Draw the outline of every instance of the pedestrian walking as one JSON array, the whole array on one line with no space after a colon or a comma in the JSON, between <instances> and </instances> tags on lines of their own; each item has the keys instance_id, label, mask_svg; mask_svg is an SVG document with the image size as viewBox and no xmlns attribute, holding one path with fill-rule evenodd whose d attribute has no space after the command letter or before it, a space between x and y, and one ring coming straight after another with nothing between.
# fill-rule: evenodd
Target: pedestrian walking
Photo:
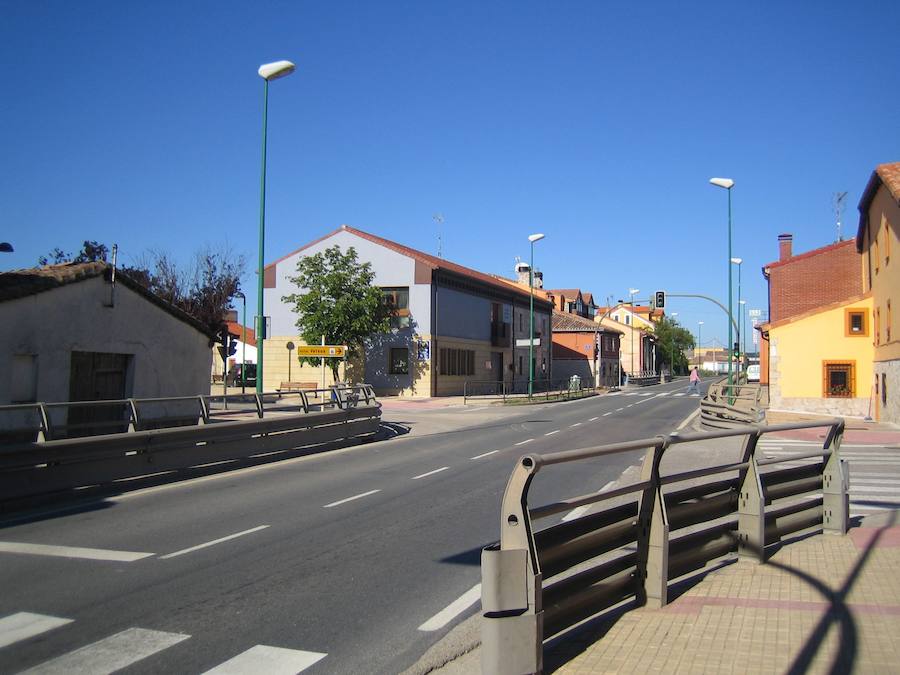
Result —
<instances>
[{"instance_id":1,"label":"pedestrian walking","mask_svg":"<svg viewBox=\"0 0 900 675\"><path fill-rule=\"evenodd\" d=\"M698 394L700 393L699 388L700 378L698 370L696 366L692 370L690 374L690 383L688 388L687 393L693 392Z\"/></svg>"}]
</instances>

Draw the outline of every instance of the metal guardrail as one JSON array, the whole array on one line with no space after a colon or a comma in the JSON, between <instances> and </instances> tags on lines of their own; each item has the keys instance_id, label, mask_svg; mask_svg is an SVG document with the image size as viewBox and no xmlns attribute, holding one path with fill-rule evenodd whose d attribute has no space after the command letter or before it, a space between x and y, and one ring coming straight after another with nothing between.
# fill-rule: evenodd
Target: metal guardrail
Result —
<instances>
[{"instance_id":1,"label":"metal guardrail","mask_svg":"<svg viewBox=\"0 0 900 675\"><path fill-rule=\"evenodd\" d=\"M700 405L701 415L701 423L708 428L733 428L761 422L764 418L765 413L761 401L762 390L758 384L741 384L731 385L719 383L710 385L706 395L701 401Z\"/></svg>"},{"instance_id":2,"label":"metal guardrail","mask_svg":"<svg viewBox=\"0 0 900 675\"><path fill-rule=\"evenodd\" d=\"M464 403L471 398L476 398L480 400L503 400L528 398L528 380L516 380L503 382L497 381L472 381L466 380L464 384ZM591 393L595 393L602 389L588 384L586 379L580 379L573 382L572 377L555 380L534 380L532 388L532 399L547 400L559 398L566 399Z\"/></svg>"},{"instance_id":3,"label":"metal guardrail","mask_svg":"<svg viewBox=\"0 0 900 675\"><path fill-rule=\"evenodd\" d=\"M301 397L297 405L266 406L273 396L265 395L256 398L257 407L247 419L213 419L217 397L190 397L202 413L197 425L139 429L133 422L135 418L140 423L140 405L130 406L133 417L128 431L83 437L37 439L0 445L0 501L36 496L91 485L109 484L117 481L199 467L205 465L274 454L302 447L372 434L379 430L382 409L368 385L331 389L332 400L313 406ZM167 402L172 399L143 399L140 404ZM16 406L17 411L34 412L34 407ZM47 407L45 403L37 412L45 418Z\"/></svg>"},{"instance_id":4,"label":"metal guardrail","mask_svg":"<svg viewBox=\"0 0 900 675\"><path fill-rule=\"evenodd\" d=\"M302 413L339 409L377 400L371 384L334 386L329 388L298 391L176 397L47 403L41 402L0 407L0 446L24 442L35 442L207 424L215 423L251 414L262 420L267 413Z\"/></svg>"},{"instance_id":5,"label":"metal guardrail","mask_svg":"<svg viewBox=\"0 0 900 675\"><path fill-rule=\"evenodd\" d=\"M745 429L678 434L542 455L532 454L520 458L509 479L502 502L500 543L482 550L482 671L487 674L541 673L544 640L628 599L657 608L667 604L668 581L704 567L708 562L736 551L739 557L764 562L767 546L792 533L815 526L845 535L849 521L848 473L839 453L844 427L842 419L821 422L750 427ZM637 450L646 450L640 481L609 491L571 498L536 508L527 503L530 486L542 468ZM665 452L682 443L743 436L740 461L669 475L660 475L660 464ZM769 432L825 427L829 430L821 450L777 459L757 459L757 441ZM532 522L585 506L635 494L633 500L536 531ZM684 482L715 477L712 481L683 487ZM785 468L773 468L783 462L793 462Z\"/></svg>"}]
</instances>

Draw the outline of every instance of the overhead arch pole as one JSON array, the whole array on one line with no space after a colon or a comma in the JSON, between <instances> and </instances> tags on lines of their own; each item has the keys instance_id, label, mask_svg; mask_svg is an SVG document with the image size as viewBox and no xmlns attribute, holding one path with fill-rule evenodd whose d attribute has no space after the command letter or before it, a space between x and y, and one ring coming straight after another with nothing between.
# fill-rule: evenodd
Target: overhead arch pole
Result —
<instances>
[{"instance_id":1,"label":"overhead arch pole","mask_svg":"<svg viewBox=\"0 0 900 675\"><path fill-rule=\"evenodd\" d=\"M698 294L679 294L666 292L666 297L691 298L699 298L707 300L714 303L724 311L731 321L734 328L738 343L740 343L740 331L737 323L734 318L723 304L711 297ZM733 345L727 345L728 350L730 351Z\"/></svg>"}]
</instances>

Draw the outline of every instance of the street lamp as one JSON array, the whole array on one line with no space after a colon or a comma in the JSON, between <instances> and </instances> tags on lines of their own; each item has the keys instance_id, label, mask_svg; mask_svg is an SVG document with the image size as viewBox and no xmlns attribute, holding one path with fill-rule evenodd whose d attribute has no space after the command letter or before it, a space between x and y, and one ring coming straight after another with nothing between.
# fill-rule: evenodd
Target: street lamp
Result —
<instances>
[{"instance_id":1,"label":"street lamp","mask_svg":"<svg viewBox=\"0 0 900 675\"><path fill-rule=\"evenodd\" d=\"M731 263L737 265L738 269L738 302L739 306L743 304L741 290L741 272L742 258L736 257L732 257L730 260ZM739 346L739 352L743 355L743 349L741 343L743 332L743 328L741 324L741 317L739 314L738 321L738 333L736 341Z\"/></svg>"},{"instance_id":2,"label":"street lamp","mask_svg":"<svg viewBox=\"0 0 900 675\"><path fill-rule=\"evenodd\" d=\"M701 343L702 325L705 323L701 320L702 321L698 321L698 328L697 353L697 366L698 372L701 368L701 358L700 349Z\"/></svg>"},{"instance_id":3,"label":"street lamp","mask_svg":"<svg viewBox=\"0 0 900 675\"><path fill-rule=\"evenodd\" d=\"M258 263L258 302L256 322L257 354L257 366L256 389L258 394L262 394L263 380L263 342L265 329L264 320L264 262L266 163L267 118L268 87L269 81L284 77L292 73L295 69L295 65L289 61L279 61L261 65L258 70L258 75L264 79L264 99L262 145L262 164L260 186L260 213Z\"/></svg>"},{"instance_id":4,"label":"street lamp","mask_svg":"<svg viewBox=\"0 0 900 675\"><path fill-rule=\"evenodd\" d=\"M241 381L242 394L245 394L246 377L245 373L246 363L246 297L244 293L240 291L235 292L235 297L240 297L242 301L242 344Z\"/></svg>"},{"instance_id":5,"label":"street lamp","mask_svg":"<svg viewBox=\"0 0 900 675\"><path fill-rule=\"evenodd\" d=\"M5 252L9 253L14 252L14 248L13 247L10 243L6 242L2 242L1 244L0 242L0 252Z\"/></svg>"},{"instance_id":6,"label":"street lamp","mask_svg":"<svg viewBox=\"0 0 900 675\"><path fill-rule=\"evenodd\" d=\"M739 301L741 315L740 318L740 333L742 337L740 338L741 342L742 366L742 370L746 371L748 362L746 351L746 337L745 333L746 325L744 304L745 305L747 300L741 299Z\"/></svg>"},{"instance_id":7,"label":"street lamp","mask_svg":"<svg viewBox=\"0 0 900 675\"><path fill-rule=\"evenodd\" d=\"M733 319L732 304L732 274L731 270L732 256L732 234L731 191L735 183L732 179L724 178L711 178L709 181L712 185L726 189L728 193L728 303L728 348L731 348L733 341L732 323ZM728 363L728 375L727 382L730 387L733 383L732 368L732 360L729 356Z\"/></svg>"},{"instance_id":8,"label":"street lamp","mask_svg":"<svg viewBox=\"0 0 900 675\"><path fill-rule=\"evenodd\" d=\"M534 269L534 243L544 238L545 234L540 233L528 235L531 252L529 273L530 295L530 329L529 352L529 377L528 394L531 399L533 391L534 363L533 351L534 347L534 295L533 291Z\"/></svg>"},{"instance_id":9,"label":"street lamp","mask_svg":"<svg viewBox=\"0 0 900 675\"><path fill-rule=\"evenodd\" d=\"M634 374L634 321L635 316L634 309L634 295L638 293L639 289L629 288L631 315L631 332L631 366L629 376L631 378Z\"/></svg>"}]
</instances>

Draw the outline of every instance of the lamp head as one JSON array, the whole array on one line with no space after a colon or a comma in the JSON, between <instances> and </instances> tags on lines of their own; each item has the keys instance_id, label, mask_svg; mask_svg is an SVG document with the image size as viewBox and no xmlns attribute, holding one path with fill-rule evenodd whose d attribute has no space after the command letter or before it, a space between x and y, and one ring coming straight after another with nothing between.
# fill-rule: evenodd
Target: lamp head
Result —
<instances>
[{"instance_id":1,"label":"lamp head","mask_svg":"<svg viewBox=\"0 0 900 675\"><path fill-rule=\"evenodd\" d=\"M10 243L6 242L2 242L1 244L0 242L0 252L14 252L14 248L13 247Z\"/></svg>"},{"instance_id":2,"label":"lamp head","mask_svg":"<svg viewBox=\"0 0 900 675\"><path fill-rule=\"evenodd\" d=\"M730 190L734 184L734 180L727 178L714 178L709 179L710 184Z\"/></svg>"},{"instance_id":3,"label":"lamp head","mask_svg":"<svg viewBox=\"0 0 900 675\"><path fill-rule=\"evenodd\" d=\"M639 293L639 289L630 288L629 290L629 294L632 295Z\"/></svg>"},{"instance_id":4,"label":"lamp head","mask_svg":"<svg viewBox=\"0 0 900 675\"><path fill-rule=\"evenodd\" d=\"M265 64L261 65L258 70L258 74L264 79L269 81L284 77L295 71L295 63L285 60Z\"/></svg>"},{"instance_id":5,"label":"lamp head","mask_svg":"<svg viewBox=\"0 0 900 675\"><path fill-rule=\"evenodd\" d=\"M542 233L536 233L538 234L533 234L528 236L528 240L532 243L533 243L540 240L544 238L546 236Z\"/></svg>"},{"instance_id":6,"label":"lamp head","mask_svg":"<svg viewBox=\"0 0 900 675\"><path fill-rule=\"evenodd\" d=\"M704 321L700 320L702 321L698 321L698 325L704 325Z\"/></svg>"},{"instance_id":7,"label":"lamp head","mask_svg":"<svg viewBox=\"0 0 900 675\"><path fill-rule=\"evenodd\" d=\"M730 259L732 263L737 265L741 265L743 261L742 258L736 257L734 257Z\"/></svg>"}]
</instances>

